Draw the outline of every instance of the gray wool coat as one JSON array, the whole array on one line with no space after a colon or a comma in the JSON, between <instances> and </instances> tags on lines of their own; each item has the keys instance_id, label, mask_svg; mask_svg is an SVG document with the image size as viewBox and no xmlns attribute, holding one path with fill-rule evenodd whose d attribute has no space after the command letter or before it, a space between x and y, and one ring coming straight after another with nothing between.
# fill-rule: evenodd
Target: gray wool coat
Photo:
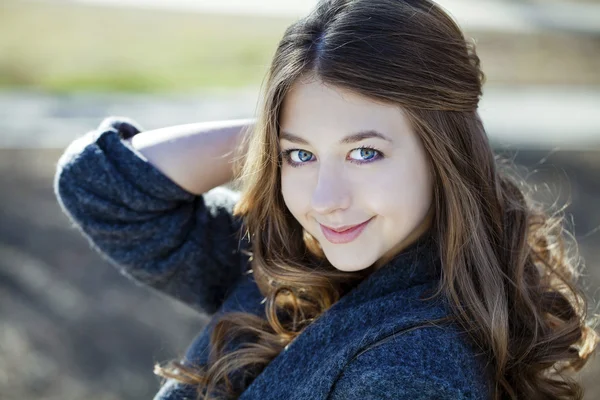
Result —
<instances>
[{"instance_id":1,"label":"gray wool coat","mask_svg":"<svg viewBox=\"0 0 600 400\"><path fill-rule=\"evenodd\" d=\"M209 337L218 316L229 311L244 311L264 316L263 299L249 270L249 260L243 249L250 249L250 242L237 236L242 222L231 214L239 194L223 187L216 188L200 196L188 192L170 180L123 140L143 130L137 123L127 117L108 117L95 129L78 138L69 145L58 162L54 183L54 190L60 205L73 224L88 240L91 246L134 282L173 297L211 317L210 322L186 350L186 362L207 363ZM424 236L351 290L314 322L254 378L244 381L232 375L233 382L247 387L239 398L249 400L453 399L489 399L491 382L484 357L455 323L426 325L426 321L451 315L444 299L422 301L439 283L441 267L435 244L430 236ZM155 396L155 400L173 400L194 399L195 388L169 379Z\"/></svg>"}]
</instances>

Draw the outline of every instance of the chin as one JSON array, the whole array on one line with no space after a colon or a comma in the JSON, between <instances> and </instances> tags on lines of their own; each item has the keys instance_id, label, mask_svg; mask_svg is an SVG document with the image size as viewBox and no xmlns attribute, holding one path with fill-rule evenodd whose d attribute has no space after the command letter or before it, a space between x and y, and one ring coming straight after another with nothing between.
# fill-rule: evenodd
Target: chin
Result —
<instances>
[{"instance_id":1,"label":"chin","mask_svg":"<svg viewBox=\"0 0 600 400\"><path fill-rule=\"evenodd\" d=\"M340 271L345 272L355 272L363 270L369 267L370 266L340 266L334 265L335 268Z\"/></svg>"},{"instance_id":2,"label":"chin","mask_svg":"<svg viewBox=\"0 0 600 400\"><path fill-rule=\"evenodd\" d=\"M328 258L331 264L338 270L345 272L354 272L363 270L368 268L372 265L369 263L363 263L359 264L355 263L346 264L338 262L335 262L335 261Z\"/></svg>"},{"instance_id":3,"label":"chin","mask_svg":"<svg viewBox=\"0 0 600 400\"><path fill-rule=\"evenodd\" d=\"M366 254L363 250L358 250L358 253L349 249L345 250L339 249L332 249L327 247L323 247L323 251L325 256L331 265L338 270L344 272L354 272L364 270L372 266L378 257L373 258L374 254Z\"/></svg>"}]
</instances>

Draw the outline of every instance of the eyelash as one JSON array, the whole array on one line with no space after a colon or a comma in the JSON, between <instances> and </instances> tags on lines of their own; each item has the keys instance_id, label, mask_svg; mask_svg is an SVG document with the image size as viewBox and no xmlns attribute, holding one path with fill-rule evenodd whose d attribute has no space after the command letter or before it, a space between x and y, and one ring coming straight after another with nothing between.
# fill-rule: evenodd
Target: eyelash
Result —
<instances>
[{"instance_id":1,"label":"eyelash","mask_svg":"<svg viewBox=\"0 0 600 400\"><path fill-rule=\"evenodd\" d=\"M372 146L367 145L365 146L359 147L351 150L351 151L363 149L367 149L377 151L378 155L371 159L367 161L360 161L352 159L350 162L360 165L363 164L371 163L377 160L384 158L384 154L379 150ZM294 151L306 151L302 149L289 149L281 152L281 154L285 160L287 164L295 168L303 165L309 163L309 161L305 162L301 162L299 163L291 160L290 153Z\"/></svg>"}]
</instances>

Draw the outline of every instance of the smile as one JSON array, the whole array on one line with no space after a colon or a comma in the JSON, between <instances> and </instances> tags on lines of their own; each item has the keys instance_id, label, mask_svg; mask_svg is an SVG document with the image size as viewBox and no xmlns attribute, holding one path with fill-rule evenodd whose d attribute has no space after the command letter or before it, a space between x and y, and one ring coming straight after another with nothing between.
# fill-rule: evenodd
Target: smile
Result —
<instances>
[{"instance_id":1,"label":"smile","mask_svg":"<svg viewBox=\"0 0 600 400\"><path fill-rule=\"evenodd\" d=\"M331 229L321 224L319 224L324 235L326 239L332 243L337 244L349 243L358 237L364 229L373 218L373 217L368 220L360 224L351 227L340 232Z\"/></svg>"}]
</instances>

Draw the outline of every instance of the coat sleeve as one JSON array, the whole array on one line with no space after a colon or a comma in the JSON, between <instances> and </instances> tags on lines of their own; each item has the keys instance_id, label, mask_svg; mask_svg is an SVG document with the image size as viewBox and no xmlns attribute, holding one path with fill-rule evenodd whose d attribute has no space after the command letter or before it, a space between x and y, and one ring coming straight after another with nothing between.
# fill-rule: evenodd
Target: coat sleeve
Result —
<instances>
[{"instance_id":1,"label":"coat sleeve","mask_svg":"<svg viewBox=\"0 0 600 400\"><path fill-rule=\"evenodd\" d=\"M489 399L486 384L482 377L483 373L480 364L473 358L467 345L456 338L456 333L437 331L441 328L428 327L407 332L367 350L356 357L345 367L333 387L327 400L485 400Z\"/></svg>"},{"instance_id":2,"label":"coat sleeve","mask_svg":"<svg viewBox=\"0 0 600 400\"><path fill-rule=\"evenodd\" d=\"M58 161L54 181L54 191L62 210L88 241L91 247L133 281L173 297L202 312L212 315L218 310L232 286L243 274L247 259L244 250L249 249L249 244L242 234L242 221L231 213L240 193L218 186L202 195L189 193L163 174L123 140L140 132L141 128L133 121L124 117L107 117L98 128L71 142Z\"/></svg>"}]
</instances>

